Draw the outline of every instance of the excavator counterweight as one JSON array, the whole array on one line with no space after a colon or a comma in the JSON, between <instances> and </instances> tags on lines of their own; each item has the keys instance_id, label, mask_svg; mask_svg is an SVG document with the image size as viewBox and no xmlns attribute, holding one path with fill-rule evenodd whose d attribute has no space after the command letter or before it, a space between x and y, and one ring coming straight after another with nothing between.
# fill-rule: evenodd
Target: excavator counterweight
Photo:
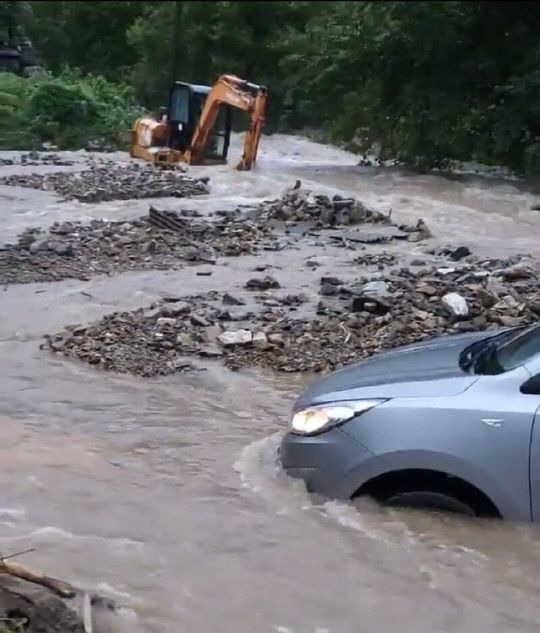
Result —
<instances>
[{"instance_id":1,"label":"excavator counterweight","mask_svg":"<svg viewBox=\"0 0 540 633\"><path fill-rule=\"evenodd\" d=\"M157 163L169 163L183 162L194 165L207 164L222 164L226 162L230 140L232 109L244 110L249 115L249 125L245 138L242 158L237 165L238 170L250 170L256 161L259 143L264 124L267 93L266 88L243 80L233 75L221 75L211 87L176 81L170 89L168 107L161 110L159 117L144 117L137 120L132 131L131 156Z\"/></svg>"}]
</instances>

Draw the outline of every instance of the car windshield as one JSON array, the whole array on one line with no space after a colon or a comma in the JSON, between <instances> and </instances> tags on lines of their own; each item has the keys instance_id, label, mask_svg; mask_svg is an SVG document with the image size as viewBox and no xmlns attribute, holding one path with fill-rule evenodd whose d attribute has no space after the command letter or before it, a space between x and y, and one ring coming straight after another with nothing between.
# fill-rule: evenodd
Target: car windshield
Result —
<instances>
[{"instance_id":1,"label":"car windshield","mask_svg":"<svg viewBox=\"0 0 540 633\"><path fill-rule=\"evenodd\" d=\"M504 371L509 371L525 363L534 356L540 353L540 325L537 325L519 333L509 341L498 349L496 354L498 363Z\"/></svg>"},{"instance_id":2,"label":"car windshield","mask_svg":"<svg viewBox=\"0 0 540 633\"><path fill-rule=\"evenodd\" d=\"M540 324L532 327L524 326L503 331L475 342L461 352L459 362L461 368L465 371L472 371L476 374L492 375L509 371L525 363L535 355L540 353Z\"/></svg>"}]
</instances>

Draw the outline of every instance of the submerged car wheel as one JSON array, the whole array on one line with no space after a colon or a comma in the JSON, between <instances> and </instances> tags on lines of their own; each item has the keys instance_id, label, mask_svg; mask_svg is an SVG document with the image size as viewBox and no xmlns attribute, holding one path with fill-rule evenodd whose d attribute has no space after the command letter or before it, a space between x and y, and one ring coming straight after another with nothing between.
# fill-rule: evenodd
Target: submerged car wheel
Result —
<instances>
[{"instance_id":1,"label":"submerged car wheel","mask_svg":"<svg viewBox=\"0 0 540 633\"><path fill-rule=\"evenodd\" d=\"M501 516L497 508L489 498L480 490L466 481L446 473L422 469L407 469L385 473L367 482L354 494L352 498L365 496L370 497L386 506L419 508L430 509L473 517L500 518Z\"/></svg>"},{"instance_id":2,"label":"submerged car wheel","mask_svg":"<svg viewBox=\"0 0 540 633\"><path fill-rule=\"evenodd\" d=\"M465 502L440 492L422 491L407 491L393 494L387 498L381 500L384 505L392 507L403 507L429 509L458 514L474 517L478 515L474 509Z\"/></svg>"}]
</instances>

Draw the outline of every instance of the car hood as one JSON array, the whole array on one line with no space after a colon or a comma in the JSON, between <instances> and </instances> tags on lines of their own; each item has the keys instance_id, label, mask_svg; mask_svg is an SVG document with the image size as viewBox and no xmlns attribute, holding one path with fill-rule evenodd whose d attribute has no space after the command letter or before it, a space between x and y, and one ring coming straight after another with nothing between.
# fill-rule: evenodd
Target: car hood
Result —
<instances>
[{"instance_id":1,"label":"car hood","mask_svg":"<svg viewBox=\"0 0 540 633\"><path fill-rule=\"evenodd\" d=\"M319 403L351 399L372 398L421 397L441 397L461 393L477 380L478 376L468 374L459 368L459 356L463 349L472 343L492 334L483 332L440 337L377 354L370 358L346 367L312 383L296 402L295 409Z\"/></svg>"}]
</instances>

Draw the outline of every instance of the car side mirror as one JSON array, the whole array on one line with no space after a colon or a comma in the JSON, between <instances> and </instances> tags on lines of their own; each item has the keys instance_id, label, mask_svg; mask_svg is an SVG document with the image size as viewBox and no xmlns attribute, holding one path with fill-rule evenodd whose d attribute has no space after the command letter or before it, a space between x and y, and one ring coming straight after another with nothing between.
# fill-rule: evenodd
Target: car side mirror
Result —
<instances>
[{"instance_id":1,"label":"car side mirror","mask_svg":"<svg viewBox=\"0 0 540 633\"><path fill-rule=\"evenodd\" d=\"M521 386L520 390L522 394L540 395L540 374L536 374L530 378L524 383Z\"/></svg>"}]
</instances>

